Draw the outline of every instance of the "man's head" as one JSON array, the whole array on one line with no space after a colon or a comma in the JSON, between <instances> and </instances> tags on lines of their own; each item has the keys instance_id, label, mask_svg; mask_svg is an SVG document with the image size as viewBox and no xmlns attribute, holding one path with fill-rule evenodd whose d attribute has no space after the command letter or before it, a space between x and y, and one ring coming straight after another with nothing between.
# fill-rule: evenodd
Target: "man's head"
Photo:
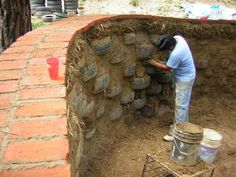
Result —
<instances>
[{"instance_id":1,"label":"man's head","mask_svg":"<svg viewBox=\"0 0 236 177\"><path fill-rule=\"evenodd\" d=\"M176 41L174 37L168 34L164 34L166 35L161 35L158 39L157 47L161 50L173 50L176 44Z\"/></svg>"}]
</instances>

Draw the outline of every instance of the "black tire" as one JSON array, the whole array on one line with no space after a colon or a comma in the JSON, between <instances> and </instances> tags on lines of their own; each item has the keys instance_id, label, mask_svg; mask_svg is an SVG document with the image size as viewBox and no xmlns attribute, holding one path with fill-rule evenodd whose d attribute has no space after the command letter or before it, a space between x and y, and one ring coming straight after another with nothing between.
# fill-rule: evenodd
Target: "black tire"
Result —
<instances>
[{"instance_id":1,"label":"black tire","mask_svg":"<svg viewBox=\"0 0 236 177\"><path fill-rule=\"evenodd\" d=\"M109 53L112 47L111 38L112 37L108 36L102 39L98 39L91 42L91 45L93 49L95 54L98 55L103 55ZM68 11L68 8L67 9Z\"/></svg>"},{"instance_id":2,"label":"black tire","mask_svg":"<svg viewBox=\"0 0 236 177\"><path fill-rule=\"evenodd\" d=\"M36 11L50 11L50 9L46 7L36 7L36 9L35 7Z\"/></svg>"},{"instance_id":3,"label":"black tire","mask_svg":"<svg viewBox=\"0 0 236 177\"><path fill-rule=\"evenodd\" d=\"M30 4L44 4L45 2L45 0L30 0Z\"/></svg>"},{"instance_id":4,"label":"black tire","mask_svg":"<svg viewBox=\"0 0 236 177\"><path fill-rule=\"evenodd\" d=\"M65 9L77 9L77 6L65 6Z\"/></svg>"},{"instance_id":5,"label":"black tire","mask_svg":"<svg viewBox=\"0 0 236 177\"><path fill-rule=\"evenodd\" d=\"M78 6L78 3L74 1L75 2L65 2L65 6Z\"/></svg>"},{"instance_id":6,"label":"black tire","mask_svg":"<svg viewBox=\"0 0 236 177\"><path fill-rule=\"evenodd\" d=\"M50 14L46 15L44 15L41 17L44 22L52 22L56 19L56 15Z\"/></svg>"},{"instance_id":7,"label":"black tire","mask_svg":"<svg viewBox=\"0 0 236 177\"><path fill-rule=\"evenodd\" d=\"M77 0L64 0L65 3L70 2L77 2Z\"/></svg>"},{"instance_id":8,"label":"black tire","mask_svg":"<svg viewBox=\"0 0 236 177\"><path fill-rule=\"evenodd\" d=\"M47 5L49 6L60 5L62 4L61 1L47 1Z\"/></svg>"},{"instance_id":9,"label":"black tire","mask_svg":"<svg viewBox=\"0 0 236 177\"><path fill-rule=\"evenodd\" d=\"M31 4L31 9L35 9L37 7L46 7L42 4L33 4L32 6Z\"/></svg>"},{"instance_id":10,"label":"black tire","mask_svg":"<svg viewBox=\"0 0 236 177\"><path fill-rule=\"evenodd\" d=\"M146 89L146 93L147 95L151 95L151 96L159 94L162 90L162 86L160 83L159 85L157 81L153 79L152 81L151 79L151 83L150 86Z\"/></svg>"},{"instance_id":11,"label":"black tire","mask_svg":"<svg viewBox=\"0 0 236 177\"><path fill-rule=\"evenodd\" d=\"M51 5L49 6L48 4L48 8L53 9L63 8L62 7L62 5Z\"/></svg>"},{"instance_id":12,"label":"black tire","mask_svg":"<svg viewBox=\"0 0 236 177\"><path fill-rule=\"evenodd\" d=\"M44 15L47 15L52 13L49 11L37 11L35 14L36 16L41 17Z\"/></svg>"},{"instance_id":13,"label":"black tire","mask_svg":"<svg viewBox=\"0 0 236 177\"><path fill-rule=\"evenodd\" d=\"M77 7L76 9L72 8L74 9L65 9L66 12L70 12L73 11L77 13Z\"/></svg>"},{"instance_id":14,"label":"black tire","mask_svg":"<svg viewBox=\"0 0 236 177\"><path fill-rule=\"evenodd\" d=\"M147 66L146 68L145 66L145 70L148 75L153 76L158 76L162 74L164 72L159 69L157 69L152 66Z\"/></svg>"},{"instance_id":15,"label":"black tire","mask_svg":"<svg viewBox=\"0 0 236 177\"><path fill-rule=\"evenodd\" d=\"M142 116L147 118L151 118L155 116L155 109L153 108L149 108L148 106L144 106L141 110L141 114Z\"/></svg>"}]
</instances>

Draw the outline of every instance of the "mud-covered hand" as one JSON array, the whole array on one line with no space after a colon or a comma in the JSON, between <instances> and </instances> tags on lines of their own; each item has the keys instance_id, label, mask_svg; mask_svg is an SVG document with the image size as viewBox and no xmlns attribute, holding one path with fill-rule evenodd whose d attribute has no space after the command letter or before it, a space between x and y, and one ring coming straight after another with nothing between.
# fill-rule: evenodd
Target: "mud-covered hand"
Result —
<instances>
[{"instance_id":1,"label":"mud-covered hand","mask_svg":"<svg viewBox=\"0 0 236 177\"><path fill-rule=\"evenodd\" d=\"M153 66L155 66L157 62L154 60L152 59L148 61L149 64Z\"/></svg>"}]
</instances>

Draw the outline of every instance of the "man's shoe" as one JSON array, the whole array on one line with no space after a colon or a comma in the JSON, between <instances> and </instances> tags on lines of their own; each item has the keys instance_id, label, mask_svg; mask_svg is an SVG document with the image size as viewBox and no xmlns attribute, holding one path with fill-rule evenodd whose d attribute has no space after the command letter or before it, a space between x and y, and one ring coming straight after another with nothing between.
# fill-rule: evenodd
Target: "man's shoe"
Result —
<instances>
[{"instance_id":1,"label":"man's shoe","mask_svg":"<svg viewBox=\"0 0 236 177\"><path fill-rule=\"evenodd\" d=\"M166 134L163 138L164 140L168 142L172 142L173 140L173 136L167 135Z\"/></svg>"}]
</instances>

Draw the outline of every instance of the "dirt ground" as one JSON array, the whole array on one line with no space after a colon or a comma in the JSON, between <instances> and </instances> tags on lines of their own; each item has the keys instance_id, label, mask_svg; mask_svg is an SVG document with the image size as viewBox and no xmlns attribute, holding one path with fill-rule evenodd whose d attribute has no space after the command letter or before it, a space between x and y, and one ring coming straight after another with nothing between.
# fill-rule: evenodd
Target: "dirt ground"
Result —
<instances>
[{"instance_id":1,"label":"dirt ground","mask_svg":"<svg viewBox=\"0 0 236 177\"><path fill-rule=\"evenodd\" d=\"M162 140L163 136L169 131L169 125L163 126L160 120L173 119L174 105L161 103L160 108L154 118L144 118L139 116L127 126L124 123L125 114L115 121L110 119L107 113L109 106L113 107L112 102L117 103L120 107L119 96L110 99L106 99L105 92L94 96L92 87L96 80L95 78L87 82L81 84L85 89L89 98L93 95L96 105L99 101L106 101L104 117L98 119L91 116L84 118L84 122L91 119L91 127L96 127L96 132L91 139L86 139L83 143L83 152L79 169L81 177L136 177L141 176L145 161L146 154L154 154L161 155L162 160L170 161L171 144ZM211 128L220 132L223 136L222 146L220 147L217 159L214 164L216 168L214 173L214 177L230 176L236 176L235 162L236 150L236 142L234 141L236 125L236 111L235 107L236 103L235 80L236 69L235 56L235 40L224 37L206 39L200 36L201 30L195 31L200 37L196 38L186 38L189 44L194 56L197 69L197 77L193 92L190 110L190 122L195 123L205 128ZM135 46L129 45L125 45L121 36L114 35L114 31L111 32L113 49L105 55L99 56L95 56L90 45L99 37L104 41L104 34L107 35L106 29L124 30L126 25L135 29L135 22L130 20L115 24L110 23L97 26L86 33L87 44L85 49L85 59L93 59L98 65L101 71L108 69L112 80L121 74L121 65L110 65L108 59L110 55L123 46L127 52L129 60L136 58ZM150 42L148 36L142 32L136 32L136 42ZM81 82L81 75L78 77L71 74L71 82ZM83 51L77 42L77 48L73 49L69 59L71 63L75 60L73 51L75 51L78 47ZM203 31L211 36L215 29L207 27L208 31ZM131 85L125 77L120 79L126 86ZM168 156L163 157L162 151L167 152ZM176 30L170 26L165 30ZM186 35L190 33L194 31L187 29ZM78 62L75 68L78 68L82 62ZM69 93L73 98L79 95ZM78 61L83 61L81 57L75 59ZM124 108L129 107L129 105L122 107ZM204 27L199 24L199 28ZM98 30L102 26L102 31ZM137 63L142 63L137 59ZM86 55L87 51L90 55ZM143 28L148 30L150 28Z\"/></svg>"},{"instance_id":2,"label":"dirt ground","mask_svg":"<svg viewBox=\"0 0 236 177\"><path fill-rule=\"evenodd\" d=\"M93 158L89 168L83 176L96 177L136 177L141 176L145 161L146 154L159 154L157 153L164 150L171 151L171 143L165 142L161 139L168 131L168 126L160 128L158 120L154 118L153 119L141 118L133 123L134 124L127 129L125 134L117 137L113 142L106 146L104 152ZM230 97L221 97L217 98L205 97L199 97L195 96L192 101L191 108L191 122L201 125L200 126L214 129L220 132L223 136L222 146L220 147L217 159L214 163L216 167L214 174L214 177L220 177L225 176L232 177L236 175L235 163L236 153L236 143L232 138L236 136L235 128L236 130L236 112L235 108L236 102L234 98Z\"/></svg>"},{"instance_id":3,"label":"dirt ground","mask_svg":"<svg viewBox=\"0 0 236 177\"><path fill-rule=\"evenodd\" d=\"M80 14L142 14L157 15L161 16L182 17L186 17L186 16L181 9L180 6L183 3L195 3L216 4L214 3L219 4L226 7L232 8L236 8L236 1L232 0L201 0L197 1L191 0L183 0L185 1L177 0L134 0L140 3L136 6L133 6L129 3L133 0L124 0L120 1L114 0L87 0L83 2L81 1L80 1L84 9L80 11Z\"/></svg>"}]
</instances>

